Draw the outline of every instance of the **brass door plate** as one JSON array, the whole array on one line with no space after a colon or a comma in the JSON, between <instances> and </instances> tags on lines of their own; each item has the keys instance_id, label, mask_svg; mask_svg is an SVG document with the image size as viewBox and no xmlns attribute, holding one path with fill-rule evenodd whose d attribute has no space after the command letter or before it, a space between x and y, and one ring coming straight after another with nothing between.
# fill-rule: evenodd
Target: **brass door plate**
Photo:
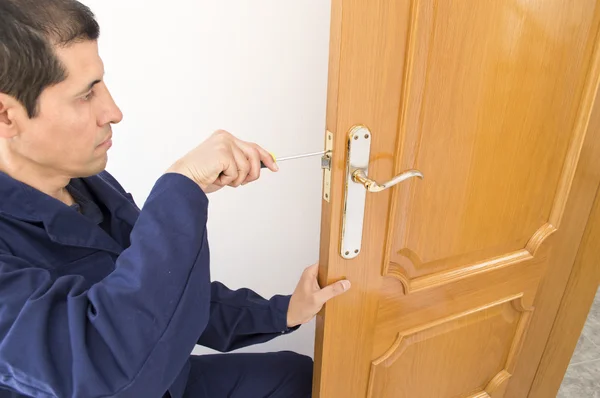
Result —
<instances>
[{"instance_id":1,"label":"brass door plate","mask_svg":"<svg viewBox=\"0 0 600 398\"><path fill-rule=\"evenodd\" d=\"M322 167L324 171L323 182L323 199L329 203L331 199L331 170L332 162L333 140L333 133L327 130L326 137L325 148L326 152L322 160Z\"/></svg>"},{"instance_id":2,"label":"brass door plate","mask_svg":"<svg viewBox=\"0 0 600 398\"><path fill-rule=\"evenodd\" d=\"M366 199L366 195L367 191L363 185L354 181L353 178L355 171L360 170L368 177L368 173L372 136L368 128L361 126L354 126L346 137L348 150L346 166L346 174L344 186L344 203L342 219L341 255L344 259L349 260L358 257L361 251Z\"/></svg>"}]
</instances>

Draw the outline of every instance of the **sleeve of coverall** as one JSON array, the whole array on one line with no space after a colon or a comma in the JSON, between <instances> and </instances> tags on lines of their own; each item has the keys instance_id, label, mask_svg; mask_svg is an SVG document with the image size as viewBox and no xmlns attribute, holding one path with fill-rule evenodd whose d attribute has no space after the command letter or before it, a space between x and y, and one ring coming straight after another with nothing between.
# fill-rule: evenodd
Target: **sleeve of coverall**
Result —
<instances>
[{"instance_id":1,"label":"sleeve of coverall","mask_svg":"<svg viewBox=\"0 0 600 398\"><path fill-rule=\"evenodd\" d=\"M206 232L208 199L198 186L188 178L174 173L163 175L155 184L131 234L131 245L117 259L115 271L88 290L84 289L81 277L76 275L53 278L50 271L34 267L0 247L0 383L23 394L39 397L150 397L167 390L185 364L198 338L198 333L208 324L210 308L210 285L209 254Z\"/></svg>"},{"instance_id":2,"label":"sleeve of coverall","mask_svg":"<svg viewBox=\"0 0 600 398\"><path fill-rule=\"evenodd\" d=\"M269 301L248 289L231 290L219 282L213 282L211 292L210 316L209 321L197 344L223 352L227 352L248 346L265 342L298 329L298 327L287 328L287 313L291 296L275 295Z\"/></svg>"}]
</instances>

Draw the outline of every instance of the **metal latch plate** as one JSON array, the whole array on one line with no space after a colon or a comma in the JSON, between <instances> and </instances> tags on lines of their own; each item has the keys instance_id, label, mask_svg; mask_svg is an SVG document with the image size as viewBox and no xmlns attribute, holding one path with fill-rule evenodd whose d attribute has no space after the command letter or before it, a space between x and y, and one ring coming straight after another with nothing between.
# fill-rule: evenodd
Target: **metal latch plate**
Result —
<instances>
[{"instance_id":1,"label":"metal latch plate","mask_svg":"<svg viewBox=\"0 0 600 398\"><path fill-rule=\"evenodd\" d=\"M333 133L327 130L326 135L326 139L325 148L326 152L322 159L322 167L324 171L323 180L323 199L329 203L331 199L331 174L333 143Z\"/></svg>"}]
</instances>

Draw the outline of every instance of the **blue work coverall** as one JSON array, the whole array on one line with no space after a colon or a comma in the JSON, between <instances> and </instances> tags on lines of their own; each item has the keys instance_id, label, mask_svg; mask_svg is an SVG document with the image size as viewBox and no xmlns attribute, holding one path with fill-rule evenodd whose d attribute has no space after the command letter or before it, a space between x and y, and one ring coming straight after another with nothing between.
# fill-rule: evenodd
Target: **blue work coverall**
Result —
<instances>
[{"instance_id":1,"label":"blue work coverall","mask_svg":"<svg viewBox=\"0 0 600 398\"><path fill-rule=\"evenodd\" d=\"M268 301L247 288L233 291L218 282L210 282L209 251L206 231L208 198L194 182L179 174L165 174L155 184L142 210L137 208L132 198L110 174L103 172L98 175L72 181L74 198L95 208L96 213L73 208L0 172L0 397L131 397L135 398L186 397L310 397L311 359L292 353L253 354L226 354L198 357L189 356L196 343L223 352L266 341L289 332L286 320L290 297L277 295Z\"/></svg>"}]
</instances>

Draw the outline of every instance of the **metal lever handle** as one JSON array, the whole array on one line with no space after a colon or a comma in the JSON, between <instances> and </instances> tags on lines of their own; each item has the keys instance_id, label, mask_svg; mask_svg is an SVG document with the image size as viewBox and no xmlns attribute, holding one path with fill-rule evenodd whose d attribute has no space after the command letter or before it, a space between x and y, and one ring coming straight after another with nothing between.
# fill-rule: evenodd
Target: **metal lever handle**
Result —
<instances>
[{"instance_id":1,"label":"metal lever handle","mask_svg":"<svg viewBox=\"0 0 600 398\"><path fill-rule=\"evenodd\" d=\"M423 174L417 170L409 170L400 174L384 184L380 184L369 178L369 168L371 148L371 143L373 136L372 132L366 127L362 125L356 125L348 132L347 139L346 177L344 187L344 200L340 252L341 256L346 260L352 260L361 254L362 246L367 192L380 192L396 185L403 181L415 177L423 178Z\"/></svg>"},{"instance_id":2,"label":"metal lever handle","mask_svg":"<svg viewBox=\"0 0 600 398\"><path fill-rule=\"evenodd\" d=\"M382 184L380 184L373 180L368 178L364 170L362 169L358 169L353 172L352 176L352 180L356 183L362 184L368 192L372 192L375 193L383 191L396 185L408 179L417 177L423 180L424 176L420 171L416 170L409 170L402 173L398 175L391 180Z\"/></svg>"}]
</instances>

